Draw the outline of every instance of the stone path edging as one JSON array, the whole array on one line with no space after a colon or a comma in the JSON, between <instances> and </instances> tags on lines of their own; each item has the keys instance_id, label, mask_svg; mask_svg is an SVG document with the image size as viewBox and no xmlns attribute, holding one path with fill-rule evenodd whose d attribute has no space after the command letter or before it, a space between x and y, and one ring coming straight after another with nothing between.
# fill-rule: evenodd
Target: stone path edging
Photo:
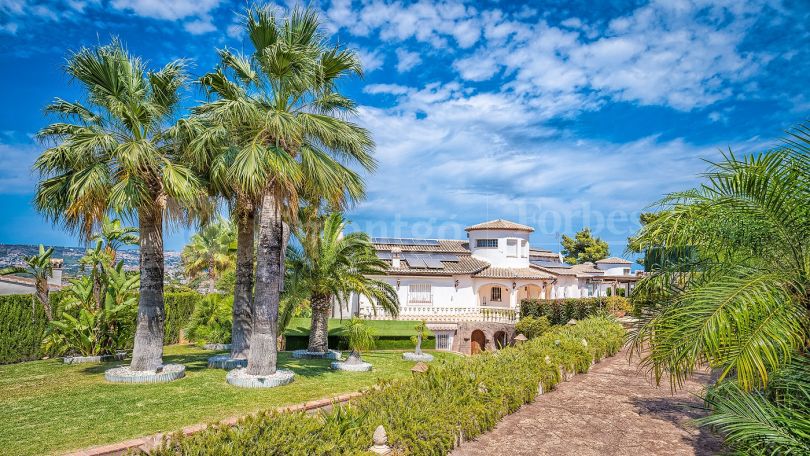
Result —
<instances>
[{"instance_id":1,"label":"stone path edging","mask_svg":"<svg viewBox=\"0 0 810 456\"><path fill-rule=\"evenodd\" d=\"M106 445L98 446L67 453L63 456L116 456L124 454L130 450L139 449L147 452L161 444L164 439L178 431L155 434ZM276 408L275 411L282 413L288 412L311 411L347 402L363 395L363 392L353 392L337 396ZM179 431L188 436L204 430L211 425L221 425L234 426L243 418L256 415L260 412L245 415L233 416L215 423L201 423L185 427Z\"/></svg>"}]
</instances>

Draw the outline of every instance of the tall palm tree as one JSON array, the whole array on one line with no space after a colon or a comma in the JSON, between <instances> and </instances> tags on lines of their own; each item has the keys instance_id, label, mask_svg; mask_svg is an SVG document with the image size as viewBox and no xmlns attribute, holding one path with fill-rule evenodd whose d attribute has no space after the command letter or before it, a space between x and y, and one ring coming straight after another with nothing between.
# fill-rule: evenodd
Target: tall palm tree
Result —
<instances>
[{"instance_id":1,"label":"tall palm tree","mask_svg":"<svg viewBox=\"0 0 810 456\"><path fill-rule=\"evenodd\" d=\"M216 282L221 273L233 265L234 259L231 253L231 245L234 241L235 234L231 223L220 218L220 219L203 227L201 231L192 236L191 242L184 247L181 253L181 257L186 275L194 281L201 273L205 272L208 280L208 293L214 293L216 289Z\"/></svg>"},{"instance_id":2,"label":"tall palm tree","mask_svg":"<svg viewBox=\"0 0 810 456\"><path fill-rule=\"evenodd\" d=\"M140 59L130 55L117 39L110 44L94 48L84 48L69 56L64 70L80 85L86 94L85 102L74 102L58 99L45 110L63 117L64 121L51 124L39 132L39 137L54 144L42 153L34 165L43 177L37 188L35 205L54 222L60 221L87 238L110 209L124 214L137 216L140 235L140 287L137 326L131 368L136 371L153 371L161 368L164 319L163 281L164 276L163 227L168 218L182 218L200 199L198 180L190 169L177 160L178 154L170 129L186 79L182 61L173 61L157 71L148 70Z\"/></svg>"},{"instance_id":3,"label":"tall palm tree","mask_svg":"<svg viewBox=\"0 0 810 456\"><path fill-rule=\"evenodd\" d=\"M300 193L320 194L340 206L363 193L362 179L345 165L355 163L370 171L375 165L371 155L373 143L366 130L344 119L354 112L354 103L337 92L336 82L348 76L362 74L356 53L328 43L318 31L320 23L314 10L293 10L288 17L279 17L270 7L253 7L246 14L247 33L254 49L250 56L244 56L225 50L220 51L221 65L217 70L204 76L200 82L213 100L196 109L197 123L186 125L196 138L189 148L197 158L191 161L208 170L212 182L229 182L222 193L235 197L237 208L242 204L244 214L254 210L258 219L255 292L248 372L255 375L269 375L275 373L277 324L280 294L283 286L283 262L289 230L285 221L294 222Z\"/></svg>"},{"instance_id":4,"label":"tall palm tree","mask_svg":"<svg viewBox=\"0 0 810 456\"><path fill-rule=\"evenodd\" d=\"M313 227L317 228L318 224L308 224L294 232L302 247L288 247L288 265L292 288L307 290L312 312L312 322L308 348L309 352L326 352L328 348L328 319L334 302L347 303L352 293L369 297L374 305L378 305L388 313L398 315L398 297L395 289L385 282L374 278L386 274L387 264L377 256L367 234L359 232L343 234L346 223L341 213L334 213L324 218L323 229L312 233L306 229Z\"/></svg>"},{"instance_id":5,"label":"tall palm tree","mask_svg":"<svg viewBox=\"0 0 810 456\"><path fill-rule=\"evenodd\" d=\"M792 407L783 394L769 392L774 377L778 378L786 371L797 371L792 362L807 355L807 341L810 334L810 124L800 125L780 148L763 153L739 158L730 152L705 175L706 182L698 188L670 195L661 201L662 214L642 227L636 239L641 247L655 252L644 260L654 273L639 282L633 298L644 304L642 323L633 334L634 347L659 382L666 373L675 388L702 363L721 370L719 391L709 401L719 415L704 422L722 429L733 442L745 442L751 454L792 454L790 448L806 448L810 441L797 426L784 426L789 415L769 413L780 408ZM804 411L810 409L810 386L804 373L796 378L802 381ZM810 429L810 420L804 419L803 429Z\"/></svg>"},{"instance_id":6,"label":"tall palm tree","mask_svg":"<svg viewBox=\"0 0 810 456\"><path fill-rule=\"evenodd\" d=\"M6 275L23 273L31 275L34 279L35 283L35 293L36 299L40 302L43 307L46 317L49 322L53 320L53 313L49 298L49 292L48 279L52 276L53 266L50 258L54 251L54 247L46 248L40 243L38 254L23 258L26 266L12 266L0 269L0 275Z\"/></svg>"}]
</instances>

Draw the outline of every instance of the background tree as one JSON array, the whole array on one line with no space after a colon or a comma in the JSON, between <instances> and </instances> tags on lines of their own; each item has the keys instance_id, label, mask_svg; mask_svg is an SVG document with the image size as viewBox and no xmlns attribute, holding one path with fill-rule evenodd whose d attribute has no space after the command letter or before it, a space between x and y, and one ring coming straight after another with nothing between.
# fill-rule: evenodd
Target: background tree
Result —
<instances>
[{"instance_id":1,"label":"background tree","mask_svg":"<svg viewBox=\"0 0 810 456\"><path fill-rule=\"evenodd\" d=\"M587 262L593 262L609 257L609 246L606 242L597 237L593 237L589 228L587 227L576 233L574 239L563 234L561 243L563 248L562 252L565 262L572 264L579 264Z\"/></svg>"},{"instance_id":2,"label":"background tree","mask_svg":"<svg viewBox=\"0 0 810 456\"><path fill-rule=\"evenodd\" d=\"M27 266L12 266L0 269L0 275L21 274L28 274L33 277L35 284L35 297L43 307L46 317L50 323L53 319L53 313L49 298L49 291L48 280L52 275L52 265L50 258L54 250L53 246L47 249L40 243L38 254L23 259ZM35 309L32 309L33 314L35 314Z\"/></svg>"},{"instance_id":3,"label":"background tree","mask_svg":"<svg viewBox=\"0 0 810 456\"><path fill-rule=\"evenodd\" d=\"M643 321L631 336L634 348L659 383L665 375L676 388L699 366L707 364L720 371L719 383L707 400L716 412L704 421L725 433L728 443L745 454L800 454L809 447L810 413L807 339L810 320L810 132L807 124L800 126L779 149L740 158L729 152L705 174L706 180L700 187L669 195L660 202L664 215L644 226L636 236L642 249L659 248L668 260L657 265L652 274L639 282L635 292L641 297ZM667 254L688 251L689 255Z\"/></svg>"},{"instance_id":4,"label":"background tree","mask_svg":"<svg viewBox=\"0 0 810 456\"><path fill-rule=\"evenodd\" d=\"M111 219L105 214L100 223L100 230L91 236L90 241L102 241L111 261L110 265L114 266L116 263L118 251L125 246L138 244L139 240L138 235L138 228L130 226L123 226L121 220L116 218Z\"/></svg>"},{"instance_id":5,"label":"background tree","mask_svg":"<svg viewBox=\"0 0 810 456\"><path fill-rule=\"evenodd\" d=\"M255 296L248 373L255 375L269 375L275 372L277 325L280 293L284 276L284 255L289 231L283 221L295 222L299 196L303 192L342 201L362 194L362 181L346 164L359 164L369 171L375 164L370 154L373 144L367 131L345 119L354 112L355 104L337 91L337 81L348 76L362 74L356 53L336 45L330 45L319 31L320 23L314 10L295 10L282 19L269 7L250 8L246 16L247 34L254 48L249 58L222 49L220 68L202 78L202 83L214 100L197 109L198 125L190 127L198 134L190 149L214 152L212 173L220 172L229 175L238 194L255 206L258 215Z\"/></svg>"},{"instance_id":6,"label":"background tree","mask_svg":"<svg viewBox=\"0 0 810 456\"><path fill-rule=\"evenodd\" d=\"M235 241L235 232L230 222L221 218L205 226L191 237L190 243L183 248L181 256L185 274L190 280L197 280L204 272L208 282L208 293L215 293L217 281L223 272L234 265L234 258L230 247Z\"/></svg>"},{"instance_id":7,"label":"background tree","mask_svg":"<svg viewBox=\"0 0 810 456\"><path fill-rule=\"evenodd\" d=\"M186 80L182 61L173 61L157 71L148 71L141 60L130 55L116 39L111 44L94 48L84 48L69 56L65 70L82 88L86 96L84 103L56 99L45 111L62 116L65 121L51 124L39 132L39 138L54 143L37 160L34 166L43 176L37 187L35 204L50 220L63 223L87 239L111 208L123 214L137 216L140 234L140 282L138 320L131 367L135 371L153 371L161 367L165 312L163 297L164 264L163 247L163 227L167 217L178 221L202 199L197 179L191 171L177 160L178 153L170 127L178 107L179 93Z\"/></svg>"},{"instance_id":8,"label":"background tree","mask_svg":"<svg viewBox=\"0 0 810 456\"><path fill-rule=\"evenodd\" d=\"M341 213L335 213L325 217L322 230L318 223L306 223L294 233L301 246L288 246L289 289L304 290L309 300L312 312L312 322L309 339L308 351L321 353L328 351L328 321L334 301L343 305L348 302L352 293L369 297L374 307L378 306L394 316L398 315L398 299L396 291L390 284L372 277L386 274L387 264L377 257L368 235L361 232L343 234L346 223Z\"/></svg>"}]
</instances>

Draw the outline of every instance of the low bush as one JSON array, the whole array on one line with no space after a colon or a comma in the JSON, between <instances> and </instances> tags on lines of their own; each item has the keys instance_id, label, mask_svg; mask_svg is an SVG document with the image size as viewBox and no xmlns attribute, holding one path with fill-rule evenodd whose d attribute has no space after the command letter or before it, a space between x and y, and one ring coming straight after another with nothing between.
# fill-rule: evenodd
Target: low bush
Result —
<instances>
[{"instance_id":1,"label":"low bush","mask_svg":"<svg viewBox=\"0 0 810 456\"><path fill-rule=\"evenodd\" d=\"M537 318L532 316L527 316L519 321L516 325L516 333L522 334L529 339L533 339L545 333L550 329L551 325L547 317L543 316Z\"/></svg>"},{"instance_id":2,"label":"low bush","mask_svg":"<svg viewBox=\"0 0 810 456\"><path fill-rule=\"evenodd\" d=\"M209 294L201 299L195 306L187 331L187 338L191 341L197 343L230 343L231 339L233 319L233 297L214 294Z\"/></svg>"},{"instance_id":3,"label":"low bush","mask_svg":"<svg viewBox=\"0 0 810 456\"><path fill-rule=\"evenodd\" d=\"M235 426L214 426L191 436L176 434L150 453L156 456L217 454L246 455L348 455L367 454L375 427L384 425L396 454L443 455L449 453L459 441L473 438L492 429L499 420L536 397L540 384L546 392L560 382L560 366L573 366L577 372L587 372L592 360L615 354L623 345L624 331L612 318L596 317L587 319L574 326L555 327L540 337L518 346L465 358L456 358L431 365L427 373L400 380L384 381L350 404L314 416L303 413L265 413L243 419Z\"/></svg>"},{"instance_id":4,"label":"low bush","mask_svg":"<svg viewBox=\"0 0 810 456\"><path fill-rule=\"evenodd\" d=\"M611 297L573 298L553 299L549 300L541 299L529 299L521 301L521 319L530 316L537 318L545 316L551 324L566 324L571 318L579 320L595 315L601 311L607 311L619 316L632 309L630 303L626 298L618 296Z\"/></svg>"}]
</instances>

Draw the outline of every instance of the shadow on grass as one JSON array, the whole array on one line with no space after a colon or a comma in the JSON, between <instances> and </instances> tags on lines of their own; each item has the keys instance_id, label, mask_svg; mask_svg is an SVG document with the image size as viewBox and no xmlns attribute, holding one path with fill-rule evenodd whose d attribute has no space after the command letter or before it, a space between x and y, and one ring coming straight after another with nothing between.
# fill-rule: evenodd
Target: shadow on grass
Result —
<instances>
[{"instance_id":1,"label":"shadow on grass","mask_svg":"<svg viewBox=\"0 0 810 456\"><path fill-rule=\"evenodd\" d=\"M324 375L330 372L330 360L319 360L293 359L288 352L281 352L278 356L278 368L290 369L302 377L312 378ZM186 365L186 373L205 371L208 367L208 357L228 353L223 351L207 351L198 353L167 355L163 358L165 364L177 364ZM107 370L115 367L129 365L131 358L126 358L125 360L105 362L98 364L89 364L79 372L88 375L101 375Z\"/></svg>"}]
</instances>

